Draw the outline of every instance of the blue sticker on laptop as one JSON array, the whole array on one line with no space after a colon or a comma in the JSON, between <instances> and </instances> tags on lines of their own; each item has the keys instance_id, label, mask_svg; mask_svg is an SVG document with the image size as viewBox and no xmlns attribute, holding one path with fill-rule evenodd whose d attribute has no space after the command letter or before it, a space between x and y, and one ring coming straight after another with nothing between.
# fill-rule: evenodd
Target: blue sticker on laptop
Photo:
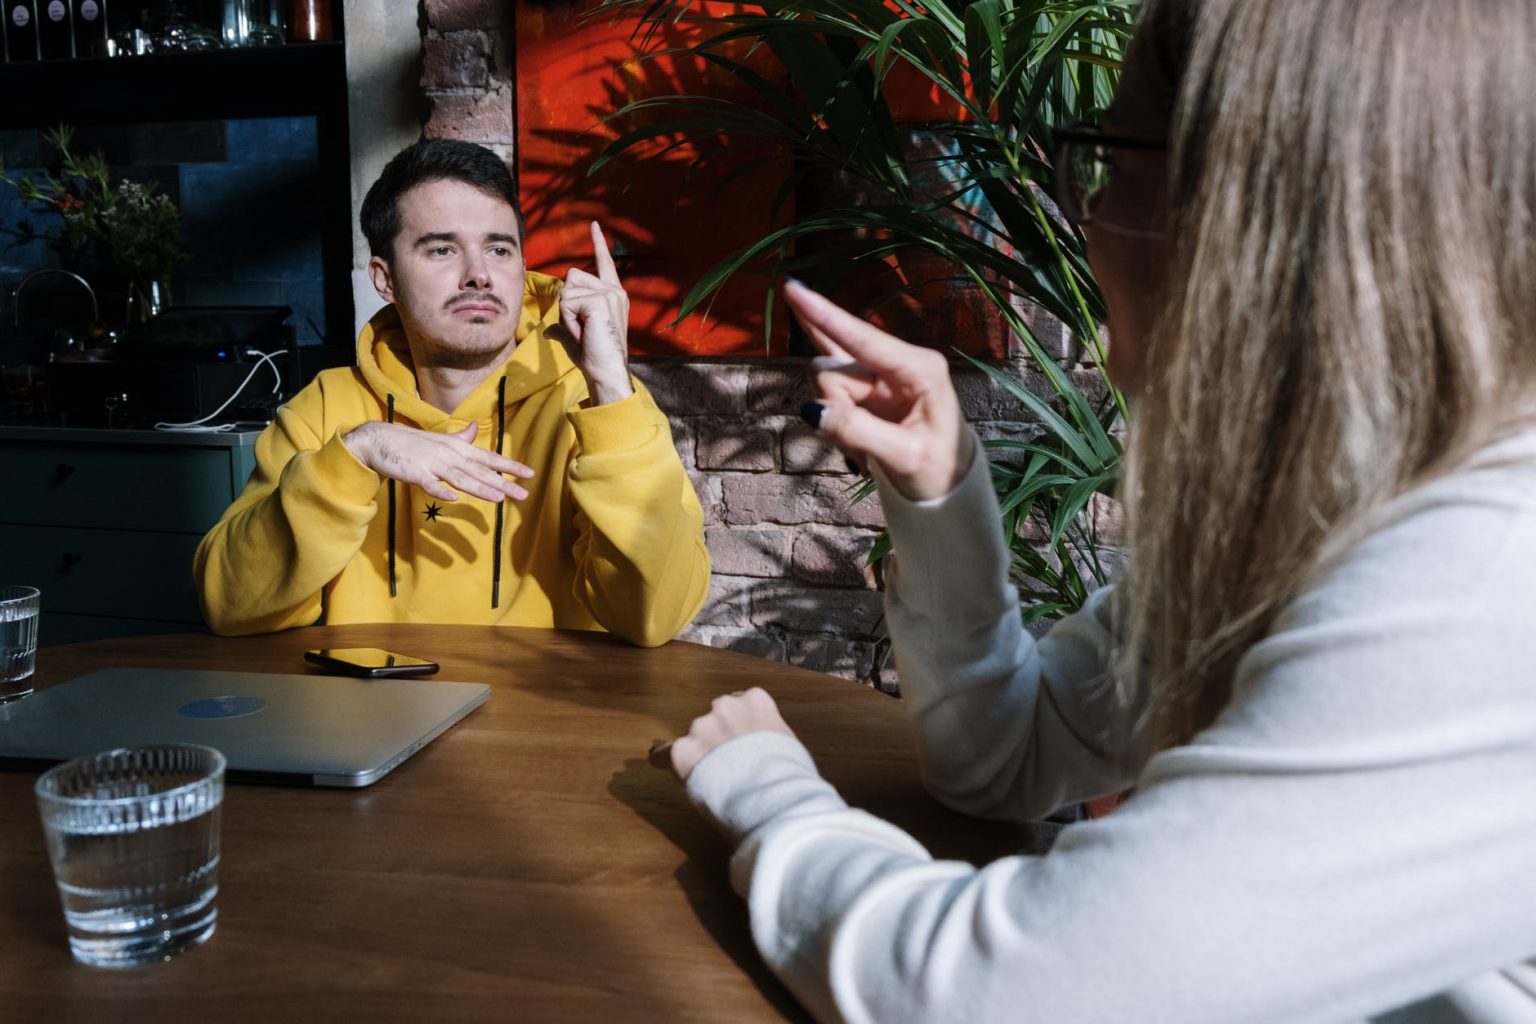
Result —
<instances>
[{"instance_id":1,"label":"blue sticker on laptop","mask_svg":"<svg viewBox=\"0 0 1536 1024\"><path fill-rule=\"evenodd\" d=\"M177 713L185 717L200 719L223 719L241 717L257 713L266 706L266 702L260 698L230 695L199 700L186 704L179 708Z\"/></svg>"}]
</instances>

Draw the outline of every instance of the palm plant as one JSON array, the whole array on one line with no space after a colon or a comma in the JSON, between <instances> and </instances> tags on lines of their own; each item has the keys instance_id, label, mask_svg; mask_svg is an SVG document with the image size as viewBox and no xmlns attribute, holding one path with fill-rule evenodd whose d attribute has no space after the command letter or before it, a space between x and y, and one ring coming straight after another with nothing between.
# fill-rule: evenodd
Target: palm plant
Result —
<instances>
[{"instance_id":1,"label":"palm plant","mask_svg":"<svg viewBox=\"0 0 1536 1024\"><path fill-rule=\"evenodd\" d=\"M1095 494L1111 492L1121 452L1111 427L1125 412L1123 397L1104 378L1103 397L1092 401L1065 366L1051 358L1027 322L1023 306L1032 302L1069 328L1102 378L1104 304L1086 263L1082 236L1052 206L1052 130L1060 123L1095 120L1109 103L1138 0L922 0L784 0L726 6L729 13L709 19L698 42L645 55L690 55L731 75L754 95L751 103L704 95L671 94L633 101L610 115L619 132L591 170L638 146L708 144L723 138L791 149L796 170L779 192L778 204L789 200L805 177L835 175L857 189L859 201L820 208L722 258L685 296L679 319L704 305L723 281L745 268L767 264L773 279L790 272L828 287L854 268L917 253L936 257L973 285L1025 349L1053 396L1044 399L990 363L971 361L1013 395L1042 428L1035 440L991 440L994 472L1027 620L1074 611L1108 574L1090 504ZM939 127L941 154L914 158L893 110L893 75L929 85L956 116ZM637 20L636 37L644 42L688 13L693 0L603 0L598 10ZM1045 536L1031 542L1024 527L1032 521ZM773 287L766 305L771 325Z\"/></svg>"}]
</instances>

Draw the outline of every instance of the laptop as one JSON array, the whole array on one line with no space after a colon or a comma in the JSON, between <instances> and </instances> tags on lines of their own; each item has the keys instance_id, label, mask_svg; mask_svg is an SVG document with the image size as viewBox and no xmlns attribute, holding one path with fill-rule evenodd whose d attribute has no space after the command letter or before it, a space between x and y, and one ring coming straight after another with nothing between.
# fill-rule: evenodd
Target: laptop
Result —
<instances>
[{"instance_id":1,"label":"laptop","mask_svg":"<svg viewBox=\"0 0 1536 1024\"><path fill-rule=\"evenodd\" d=\"M162 743L197 743L218 749L226 756L230 780L321 786L360 787L374 783L485 701L491 689L485 684L402 678L371 679L295 674L115 667L92 672L0 707L0 767L38 768L77 756L118 747Z\"/></svg>"}]
</instances>

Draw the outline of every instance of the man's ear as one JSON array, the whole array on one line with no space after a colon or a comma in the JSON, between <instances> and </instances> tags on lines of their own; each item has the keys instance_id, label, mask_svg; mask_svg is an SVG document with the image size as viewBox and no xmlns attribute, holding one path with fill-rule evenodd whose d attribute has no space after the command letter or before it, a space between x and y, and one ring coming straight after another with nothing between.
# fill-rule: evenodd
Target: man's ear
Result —
<instances>
[{"instance_id":1,"label":"man's ear","mask_svg":"<svg viewBox=\"0 0 1536 1024\"><path fill-rule=\"evenodd\" d=\"M395 299L391 270L388 262L381 257L374 256L369 259L368 270L371 281L377 292L386 302L393 303Z\"/></svg>"}]
</instances>

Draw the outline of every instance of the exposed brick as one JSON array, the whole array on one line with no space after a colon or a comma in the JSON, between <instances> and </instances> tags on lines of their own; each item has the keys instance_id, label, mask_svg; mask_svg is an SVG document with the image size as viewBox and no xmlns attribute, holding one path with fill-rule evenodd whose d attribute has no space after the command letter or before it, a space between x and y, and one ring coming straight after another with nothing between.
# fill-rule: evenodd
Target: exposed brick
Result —
<instances>
[{"instance_id":1,"label":"exposed brick","mask_svg":"<svg viewBox=\"0 0 1536 1024\"><path fill-rule=\"evenodd\" d=\"M789 476L777 474L729 474L722 478L726 522L735 525L820 523L830 525L884 528L884 515L875 497L852 503L852 491L849 482L824 476Z\"/></svg>"},{"instance_id":2,"label":"exposed brick","mask_svg":"<svg viewBox=\"0 0 1536 1024\"><path fill-rule=\"evenodd\" d=\"M807 374L808 359L787 359L764 363L753 363L747 369L747 410L756 413L798 414L801 406L814 396Z\"/></svg>"},{"instance_id":3,"label":"exposed brick","mask_svg":"<svg viewBox=\"0 0 1536 1024\"><path fill-rule=\"evenodd\" d=\"M489 82L490 42L485 33L476 31L465 31L439 35L430 35L424 40L422 87L428 89L485 88Z\"/></svg>"},{"instance_id":4,"label":"exposed brick","mask_svg":"<svg viewBox=\"0 0 1536 1024\"><path fill-rule=\"evenodd\" d=\"M981 421L973 424L979 437L985 442L995 441L1024 442L1037 440L1043 433L1043 428L1037 424L999 421ZM994 462L1018 466L1022 466L1031 457L1030 453L1016 449L1001 448L988 446L987 457Z\"/></svg>"},{"instance_id":5,"label":"exposed brick","mask_svg":"<svg viewBox=\"0 0 1536 1024\"><path fill-rule=\"evenodd\" d=\"M810 583L831 586L870 587L874 585L873 569L865 564L876 539L876 534L812 526L801 528L795 535L792 550L792 573L794 578Z\"/></svg>"},{"instance_id":6,"label":"exposed brick","mask_svg":"<svg viewBox=\"0 0 1536 1024\"><path fill-rule=\"evenodd\" d=\"M680 634L681 639L714 647L727 649L771 660L786 661L786 637L780 630L742 629L727 627L691 625Z\"/></svg>"},{"instance_id":7,"label":"exposed brick","mask_svg":"<svg viewBox=\"0 0 1536 1024\"><path fill-rule=\"evenodd\" d=\"M491 72L494 79L511 82L515 79L515 41L510 30L494 33Z\"/></svg>"},{"instance_id":8,"label":"exposed brick","mask_svg":"<svg viewBox=\"0 0 1536 1024\"><path fill-rule=\"evenodd\" d=\"M697 464L695 452L695 440L692 427L692 421L677 417L669 417L669 426L674 447L685 467L696 468Z\"/></svg>"},{"instance_id":9,"label":"exposed brick","mask_svg":"<svg viewBox=\"0 0 1536 1024\"><path fill-rule=\"evenodd\" d=\"M509 142L514 139L512 101L509 90L499 90L475 94L443 93L429 94L429 115L424 134L433 138L454 138L477 142Z\"/></svg>"},{"instance_id":10,"label":"exposed brick","mask_svg":"<svg viewBox=\"0 0 1536 1024\"><path fill-rule=\"evenodd\" d=\"M782 466L785 473L818 473L850 475L843 455L805 423L797 418L786 423L780 437Z\"/></svg>"},{"instance_id":11,"label":"exposed brick","mask_svg":"<svg viewBox=\"0 0 1536 1024\"><path fill-rule=\"evenodd\" d=\"M725 522L725 510L722 489L722 482L719 476L690 472L689 476L701 505L706 526Z\"/></svg>"},{"instance_id":12,"label":"exposed brick","mask_svg":"<svg viewBox=\"0 0 1536 1024\"><path fill-rule=\"evenodd\" d=\"M696 462L700 469L720 470L769 471L776 469L777 430L757 422L736 420L719 417L700 417L694 420Z\"/></svg>"},{"instance_id":13,"label":"exposed brick","mask_svg":"<svg viewBox=\"0 0 1536 1024\"><path fill-rule=\"evenodd\" d=\"M1125 515L1123 507L1118 501L1101 494L1095 494L1090 500L1089 508L1100 544L1118 544L1124 539Z\"/></svg>"},{"instance_id":14,"label":"exposed brick","mask_svg":"<svg viewBox=\"0 0 1536 1024\"><path fill-rule=\"evenodd\" d=\"M866 641L853 641L834 638L801 636L792 634L787 637L786 660L793 665L854 680L865 680L869 678L873 660L873 644Z\"/></svg>"},{"instance_id":15,"label":"exposed brick","mask_svg":"<svg viewBox=\"0 0 1536 1024\"><path fill-rule=\"evenodd\" d=\"M974 367L956 365L952 368L952 377L965 417L970 420L1007 421L1027 422L1034 419L1021 400L1001 385ZM1049 400L1055 396L1044 375L1022 363L1002 364L1001 369L1015 380L1020 381L1033 393Z\"/></svg>"},{"instance_id":16,"label":"exposed brick","mask_svg":"<svg viewBox=\"0 0 1536 1024\"><path fill-rule=\"evenodd\" d=\"M428 26L442 32L447 32L495 27L503 25L513 6L500 0L424 0Z\"/></svg>"},{"instance_id":17,"label":"exposed brick","mask_svg":"<svg viewBox=\"0 0 1536 1024\"><path fill-rule=\"evenodd\" d=\"M660 407L670 415L686 417L729 414L740 415L746 413L747 367L737 363L704 361L696 362L667 358L663 359L636 359L631 364L631 370L642 382Z\"/></svg>"},{"instance_id":18,"label":"exposed brick","mask_svg":"<svg viewBox=\"0 0 1536 1024\"><path fill-rule=\"evenodd\" d=\"M744 627L753 625L752 608L753 589L762 583L757 579L720 575L711 576L709 591L703 607L694 620L696 625L706 625Z\"/></svg>"},{"instance_id":19,"label":"exposed brick","mask_svg":"<svg viewBox=\"0 0 1536 1024\"><path fill-rule=\"evenodd\" d=\"M705 530L705 540L711 555L712 568L715 573L736 576L763 577L784 577L790 554L791 532L776 528L710 527Z\"/></svg>"},{"instance_id":20,"label":"exposed brick","mask_svg":"<svg viewBox=\"0 0 1536 1024\"><path fill-rule=\"evenodd\" d=\"M879 592L868 590L822 589L784 581L764 581L751 590L751 622L759 626L776 625L785 629L802 632L834 633L847 637L869 638L883 615L883 599Z\"/></svg>"},{"instance_id":21,"label":"exposed brick","mask_svg":"<svg viewBox=\"0 0 1536 1024\"><path fill-rule=\"evenodd\" d=\"M1066 367L1076 364L1084 356L1082 344L1065 325L1042 307L1021 296L1015 295L1011 303L1033 335L1036 341L1049 357ZM1027 350L1018 337L1013 337L1009 353L1017 359L1028 359Z\"/></svg>"},{"instance_id":22,"label":"exposed brick","mask_svg":"<svg viewBox=\"0 0 1536 1024\"><path fill-rule=\"evenodd\" d=\"M1108 397L1108 388L1103 376L1095 368L1072 370L1071 375L1074 382L1093 406L1097 409Z\"/></svg>"}]
</instances>

